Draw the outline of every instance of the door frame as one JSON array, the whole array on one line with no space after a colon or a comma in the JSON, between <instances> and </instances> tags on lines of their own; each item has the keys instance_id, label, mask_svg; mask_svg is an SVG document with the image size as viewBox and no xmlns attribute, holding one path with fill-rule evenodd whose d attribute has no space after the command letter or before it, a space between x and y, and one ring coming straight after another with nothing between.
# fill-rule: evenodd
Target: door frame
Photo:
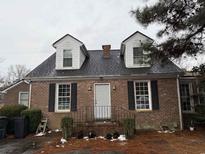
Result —
<instances>
[{"instance_id":1,"label":"door frame","mask_svg":"<svg viewBox=\"0 0 205 154\"><path fill-rule=\"evenodd\" d=\"M94 83L94 102L93 106L95 109L96 103L96 85L108 85L109 87L109 92L108 90L109 96L109 105L107 105L111 107L112 106L111 99L111 87L110 83ZM111 119L112 112L110 108L110 117ZM93 112L95 112L94 109Z\"/></svg>"}]
</instances>

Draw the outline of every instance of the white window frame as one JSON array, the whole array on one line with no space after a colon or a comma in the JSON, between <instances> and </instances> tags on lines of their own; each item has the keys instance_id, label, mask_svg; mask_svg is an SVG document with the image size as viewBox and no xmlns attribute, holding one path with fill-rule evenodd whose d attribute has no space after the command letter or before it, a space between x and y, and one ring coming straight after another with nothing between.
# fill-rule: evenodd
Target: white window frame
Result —
<instances>
[{"instance_id":1,"label":"white window frame","mask_svg":"<svg viewBox=\"0 0 205 154\"><path fill-rule=\"evenodd\" d=\"M134 83L134 94L135 106L135 110L138 111L151 111L152 109L152 100L151 96L152 98L151 89L151 81L149 80L135 80ZM136 83L140 83L141 82L147 82L148 86L148 90L149 102L149 109L137 109L136 104Z\"/></svg>"},{"instance_id":2,"label":"white window frame","mask_svg":"<svg viewBox=\"0 0 205 154\"><path fill-rule=\"evenodd\" d=\"M184 82L186 83L180 83L183 84L188 84L189 92L190 105L190 109L192 110L184 110L183 107L182 105L182 111L182 112L187 113L191 113L195 112L193 107L194 105L194 100L192 96L193 94L193 86L191 82L186 82L188 83ZM185 97L181 95L182 96L180 96L182 100L182 98ZM181 99L181 101L181 104L184 105L182 103L183 103Z\"/></svg>"},{"instance_id":3,"label":"white window frame","mask_svg":"<svg viewBox=\"0 0 205 154\"><path fill-rule=\"evenodd\" d=\"M145 62L147 57L147 56L144 52L144 51L142 47L133 47L133 52L132 50L133 54L133 66L142 67L149 67L150 65L150 64ZM138 56L135 56L134 53L134 48L142 48L142 55ZM135 63L135 57L139 58L139 57L143 59L142 62L143 63ZM145 59L145 57L146 57L146 58Z\"/></svg>"},{"instance_id":4,"label":"white window frame","mask_svg":"<svg viewBox=\"0 0 205 154\"><path fill-rule=\"evenodd\" d=\"M29 105L29 92L25 91L20 91L19 93L18 100L18 104L25 105L21 103L21 94L28 94L28 101L26 106L28 107Z\"/></svg>"},{"instance_id":5,"label":"white window frame","mask_svg":"<svg viewBox=\"0 0 205 154\"><path fill-rule=\"evenodd\" d=\"M63 56L63 61L61 62L63 62L62 66L64 67L62 68L72 68L73 66L73 56L72 49L65 49L63 50L63 54L62 58ZM72 61L71 66L64 66L64 52L66 51L70 51L71 53L71 57Z\"/></svg>"},{"instance_id":6,"label":"white window frame","mask_svg":"<svg viewBox=\"0 0 205 154\"><path fill-rule=\"evenodd\" d=\"M56 88L55 97L56 95L55 99L56 97L55 102L55 112L70 112L71 110L71 96L72 98L71 93L71 83L56 83ZM59 92L58 94L59 90L59 85L70 85L70 105L69 109L65 110L59 110L58 108L58 104Z\"/></svg>"}]
</instances>

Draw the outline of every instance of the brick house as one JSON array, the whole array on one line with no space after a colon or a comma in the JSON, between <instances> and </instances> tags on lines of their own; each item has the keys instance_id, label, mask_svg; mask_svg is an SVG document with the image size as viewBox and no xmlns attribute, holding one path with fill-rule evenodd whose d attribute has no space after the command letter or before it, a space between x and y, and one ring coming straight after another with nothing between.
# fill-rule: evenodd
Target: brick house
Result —
<instances>
[{"instance_id":1,"label":"brick house","mask_svg":"<svg viewBox=\"0 0 205 154\"><path fill-rule=\"evenodd\" d=\"M1 89L0 92L0 106L2 106L6 104L21 104L27 106L28 106L29 100L29 82L28 82L25 80L20 80L6 87Z\"/></svg>"},{"instance_id":2,"label":"brick house","mask_svg":"<svg viewBox=\"0 0 205 154\"><path fill-rule=\"evenodd\" d=\"M137 31L126 39L121 43L121 48L117 50L112 50L110 45L103 45L101 50L87 50L84 44L79 40L68 34L64 36L52 45L57 51L28 74L26 79L30 81L30 93L29 108L40 108L49 120L49 128L60 128L60 121L63 116L67 115L73 117L75 122L80 122L84 123L101 120L110 121L121 121L123 118L132 117L136 118L136 129L159 129L160 125L173 125L182 128L181 109L179 93L179 84L178 77L182 72L175 64L169 61L163 65L156 61L152 61L152 64L148 63L149 59L146 52L142 50L141 44L145 42L154 42L151 38Z\"/></svg>"}]
</instances>

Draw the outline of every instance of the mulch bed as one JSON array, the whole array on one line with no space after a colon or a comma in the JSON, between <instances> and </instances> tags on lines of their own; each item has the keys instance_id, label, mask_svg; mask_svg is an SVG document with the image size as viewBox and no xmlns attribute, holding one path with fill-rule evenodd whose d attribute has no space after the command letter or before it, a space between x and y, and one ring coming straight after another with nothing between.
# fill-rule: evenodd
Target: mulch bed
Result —
<instances>
[{"instance_id":1,"label":"mulch bed","mask_svg":"<svg viewBox=\"0 0 205 154\"><path fill-rule=\"evenodd\" d=\"M83 139L70 139L66 144L60 144L61 135L53 137L51 141L43 144L41 149L39 149L36 153L50 154L66 152L71 152L77 150L85 151L89 151L92 153L97 153L107 151L118 151L123 153L134 154L140 153L141 154L149 154L166 153L164 154L174 153L193 154L191 153L198 154L205 153L205 133L204 129L199 131L189 132L190 131L177 132L170 134L162 134L155 132L142 132L138 133L135 137L126 141L114 141L112 142L108 140L98 139L100 138L87 140Z\"/></svg>"}]
</instances>

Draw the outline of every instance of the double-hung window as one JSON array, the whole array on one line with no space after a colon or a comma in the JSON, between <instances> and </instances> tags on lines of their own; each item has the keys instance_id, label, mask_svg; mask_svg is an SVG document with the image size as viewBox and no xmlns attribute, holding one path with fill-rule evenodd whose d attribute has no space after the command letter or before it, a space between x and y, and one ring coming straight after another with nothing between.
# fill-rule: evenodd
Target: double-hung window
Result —
<instances>
[{"instance_id":1,"label":"double-hung window","mask_svg":"<svg viewBox=\"0 0 205 154\"><path fill-rule=\"evenodd\" d=\"M148 56L143 53L143 48L141 47L134 47L133 50L133 64L136 65L143 66L144 65L148 65Z\"/></svg>"},{"instance_id":2,"label":"double-hung window","mask_svg":"<svg viewBox=\"0 0 205 154\"><path fill-rule=\"evenodd\" d=\"M181 83L180 86L181 100L182 110L185 111L192 111L192 107L191 105L192 103L191 104L192 99L191 101L190 91L191 87L190 89L190 83Z\"/></svg>"},{"instance_id":3,"label":"double-hung window","mask_svg":"<svg viewBox=\"0 0 205 154\"><path fill-rule=\"evenodd\" d=\"M69 84L57 84L56 93L56 111L70 111L71 101L71 85Z\"/></svg>"},{"instance_id":4,"label":"double-hung window","mask_svg":"<svg viewBox=\"0 0 205 154\"><path fill-rule=\"evenodd\" d=\"M71 50L63 50L63 67L72 67L72 54Z\"/></svg>"},{"instance_id":5,"label":"double-hung window","mask_svg":"<svg viewBox=\"0 0 205 154\"><path fill-rule=\"evenodd\" d=\"M150 81L135 81L134 83L135 99L135 109L138 110L150 110L152 109L151 104L151 98Z\"/></svg>"},{"instance_id":6,"label":"double-hung window","mask_svg":"<svg viewBox=\"0 0 205 154\"><path fill-rule=\"evenodd\" d=\"M29 93L27 92L19 92L19 104L23 105L28 106L29 98Z\"/></svg>"}]
</instances>

